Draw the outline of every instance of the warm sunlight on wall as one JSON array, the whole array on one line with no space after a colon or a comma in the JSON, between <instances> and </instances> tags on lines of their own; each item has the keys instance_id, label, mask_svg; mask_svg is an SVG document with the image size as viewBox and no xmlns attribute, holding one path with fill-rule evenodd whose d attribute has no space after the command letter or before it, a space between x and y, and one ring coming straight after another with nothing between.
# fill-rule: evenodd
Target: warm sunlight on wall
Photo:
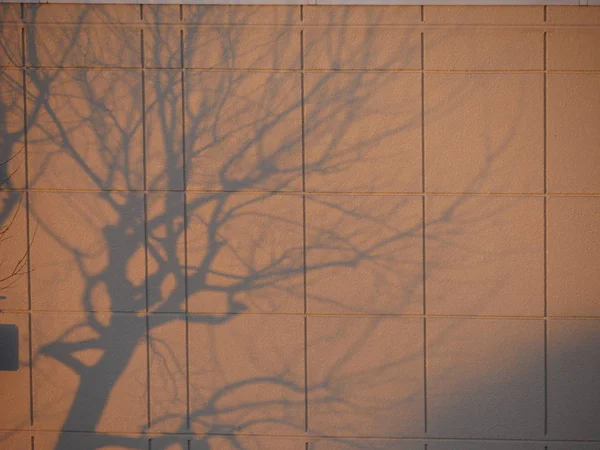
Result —
<instances>
[{"instance_id":1,"label":"warm sunlight on wall","mask_svg":"<svg viewBox=\"0 0 600 450\"><path fill-rule=\"evenodd\" d=\"M0 339L0 449L9 450L163 449L168 450L598 450L600 446L600 68L600 7L373 7L82 5L0 4Z\"/></svg>"}]
</instances>

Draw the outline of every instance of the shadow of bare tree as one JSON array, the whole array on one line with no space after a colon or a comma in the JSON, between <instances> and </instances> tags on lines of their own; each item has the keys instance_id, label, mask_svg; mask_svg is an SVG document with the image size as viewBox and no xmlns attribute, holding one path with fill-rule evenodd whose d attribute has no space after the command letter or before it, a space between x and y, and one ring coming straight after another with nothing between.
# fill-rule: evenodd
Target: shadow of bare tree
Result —
<instances>
[{"instance_id":1,"label":"shadow of bare tree","mask_svg":"<svg viewBox=\"0 0 600 450\"><path fill-rule=\"evenodd\" d=\"M298 8L277 8L266 17L255 8L224 9L196 8L192 26L179 27L178 8L172 25L155 25L169 20L165 9L144 6L144 26L122 25L127 10L82 5L64 26L47 26L46 6L30 7L24 29L26 125L0 133L4 160L15 157L27 137L27 171L18 168L23 184L6 186L0 218L12 217L16 207L13 190L27 186L30 227L38 227L31 251L32 353L35 427L60 433L41 433L35 449L116 448L151 449L285 449L289 441L259 436L325 436L338 448L362 448L350 436L424 436L424 221L426 208L427 251L443 252L448 242L458 242L465 250L450 276L446 266L430 266L431 276L453 277L453 285L468 286L475 297L509 290L519 266L486 280L484 273L500 269L483 261L482 255L536 262L542 245L537 234L500 250L469 244L472 236L502 223L503 217L538 211L541 199L502 198L486 203L468 196L441 196L424 203L421 35L409 29L393 30L394 44L381 51L379 34L392 32L347 26L307 34L298 27ZM462 192L483 190L519 131L517 116L499 143L488 139L482 167L474 171ZM473 87L456 82L439 103L428 104L425 112L432 122L463 102ZM19 70L6 70L0 113L3 126L23 111L4 91L23 88ZM517 346L504 361L512 370L537 352ZM454 320L428 339L427 346L461 331L462 322ZM538 391L520 399L537 405ZM467 400L468 385L455 386L460 395ZM347 66L375 71L339 71ZM491 303L474 305L485 314ZM536 377L540 368L535 365L527 376ZM486 380L468 379L491 389Z\"/></svg>"}]
</instances>

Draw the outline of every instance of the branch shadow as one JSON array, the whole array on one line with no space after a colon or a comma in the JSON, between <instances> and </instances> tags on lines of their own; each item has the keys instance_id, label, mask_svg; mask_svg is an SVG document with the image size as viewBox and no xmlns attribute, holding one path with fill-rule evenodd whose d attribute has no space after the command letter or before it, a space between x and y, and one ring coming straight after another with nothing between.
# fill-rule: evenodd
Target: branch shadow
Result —
<instances>
[{"instance_id":1,"label":"branch shadow","mask_svg":"<svg viewBox=\"0 0 600 450\"><path fill-rule=\"evenodd\" d=\"M424 342L423 295L424 212L428 251L444 253L450 245L461 247L460 261L428 265L428 276L445 278L459 293L438 292L442 311L445 297L470 291L473 298L509 291L515 272L503 272L489 260L512 259L538 261L538 237L509 247L480 246L488 232L531 206L518 199L502 199L483 206L480 200L458 195L423 201L421 73L398 72L420 60L421 40L413 31L394 30L394 44L381 53L376 29L339 26L315 37L281 24L295 23L297 8L283 8L273 27L264 27L257 9L197 8L193 27L158 26L163 11L147 6L144 27L120 24L115 9L81 5L66 26L48 26L43 5L30 9L25 28L27 127L8 132L8 118L24 112L3 95L0 116L3 161L13 157L27 133L30 220L39 231L31 249L32 340L35 425L41 429L59 431L36 436L36 449L148 449L203 449L304 448L303 433L331 438L311 440L311 449L367 448L353 436L424 436L424 351L457 335L469 339L461 321L448 321ZM452 385L455 392L438 407L443 410L476 409L487 392L501 392L509 370L500 374L475 372ZM501 140L486 139L484 162L471 176L462 192L485 190L497 163L518 138L520 118L517 114ZM441 101L427 104L425 114L432 123L459 107L474 88L469 80L453 84ZM538 377L540 367L526 363L540 355L536 346L517 347L505 359L506 368L523 371L522 378ZM470 315L489 313L490 303L469 303ZM4 223L16 206L7 201L0 212ZM372 441L368 448L396 448L397 443ZM377 72L339 70L350 66ZM501 271L487 280L483 273Z\"/></svg>"}]
</instances>

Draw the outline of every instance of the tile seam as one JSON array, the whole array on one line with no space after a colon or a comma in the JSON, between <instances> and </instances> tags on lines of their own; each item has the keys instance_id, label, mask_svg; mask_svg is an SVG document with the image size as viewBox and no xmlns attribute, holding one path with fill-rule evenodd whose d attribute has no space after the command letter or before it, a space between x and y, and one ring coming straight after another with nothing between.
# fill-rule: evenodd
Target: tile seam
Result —
<instances>
[{"instance_id":1,"label":"tile seam","mask_svg":"<svg viewBox=\"0 0 600 450\"><path fill-rule=\"evenodd\" d=\"M145 71L141 70L142 96L142 166L143 178L142 182L143 188L143 198L144 210L143 214L144 228L144 265L145 315L146 367L147 365L146 382L146 388L147 426L150 430L152 424L151 395L151 347L149 314L148 255L148 201L147 178L147 125L146 110L147 106L146 91L146 82ZM145 45L144 30L140 29L141 40L140 44L141 62L142 70L145 66ZM140 12L141 20L143 20L143 5L140 5Z\"/></svg>"},{"instance_id":2,"label":"tile seam","mask_svg":"<svg viewBox=\"0 0 600 450\"><path fill-rule=\"evenodd\" d=\"M189 317L190 313L189 309L188 256L188 228L189 222L187 206L188 201L187 170L187 154L186 129L185 125L186 121L185 58L185 47L184 30L180 28L179 33L180 37L181 91L182 151L183 198L183 218L184 222L183 226L184 254L184 281L185 325L185 352L186 374L186 421L187 429L191 431L191 403L190 368Z\"/></svg>"},{"instance_id":3,"label":"tile seam","mask_svg":"<svg viewBox=\"0 0 600 450\"><path fill-rule=\"evenodd\" d=\"M427 69L423 70L415 68L393 69L363 68L334 69L330 68L316 68L314 69L304 69L303 73L348 74L363 73L376 74L419 74L423 72L429 74L495 75L528 74L542 74L546 73L559 74L581 74L596 75L600 74L600 69L575 69L571 70L559 69L550 69L546 70L540 69ZM169 67L116 66L67 66L38 65L28 66L25 70L20 66L5 66L3 70L24 70L31 71L62 70L66 72L75 71L96 71L137 72L142 71L146 72L169 71L200 72L215 73L263 73L268 74L277 73L288 74L301 73L302 69L270 68L229 68L189 67L185 68Z\"/></svg>"},{"instance_id":4,"label":"tile seam","mask_svg":"<svg viewBox=\"0 0 600 450\"><path fill-rule=\"evenodd\" d=\"M426 172L425 125L425 58L424 54L425 50L425 36L422 31L420 38L420 56L421 72L420 76L421 80L421 142L421 174L422 178L421 183L422 194L421 201L422 212L421 221L422 231L421 235L422 243L422 281L423 285L422 289L423 301L423 357L423 397L424 405L423 417L424 423L423 425L425 436L428 432L428 407L427 384L427 365L428 360L427 343L427 322L426 281L427 281L426 272L426 180L425 176ZM424 11L421 7L421 20L424 20Z\"/></svg>"},{"instance_id":5,"label":"tile seam","mask_svg":"<svg viewBox=\"0 0 600 450\"><path fill-rule=\"evenodd\" d=\"M543 352L544 364L544 423L543 428L544 432L544 436L548 436L548 319L548 259L547 255L548 251L548 226L547 222L548 196L547 163L547 137L548 133L547 116L547 75L548 47L547 32L544 32L543 41L543 66L544 70L543 79L543 178L544 186L543 209L543 218L544 222L543 235L544 242L543 251L544 277L544 341L544 348ZM544 9L544 20L546 20L546 6Z\"/></svg>"},{"instance_id":6,"label":"tile seam","mask_svg":"<svg viewBox=\"0 0 600 450\"><path fill-rule=\"evenodd\" d=\"M474 442L497 443L536 443L540 444L549 443L600 443L600 440L586 439L547 439L513 438L457 437L431 437L414 435L402 436L375 436L353 435L329 435L295 434L265 434L233 433L170 433L152 432L148 433L121 431L105 431L101 434L108 436L116 436L120 435L152 438L165 436L194 438L199 437L248 437L271 438L280 439L285 438L302 440L307 439L323 439L327 440L346 439L353 439L369 441L408 441L451 442ZM98 434L98 431L87 431L52 429L0 429L0 432L12 431L32 434L57 433L88 435Z\"/></svg>"},{"instance_id":7,"label":"tile seam","mask_svg":"<svg viewBox=\"0 0 600 450\"><path fill-rule=\"evenodd\" d=\"M468 319L491 320L530 320L535 321L550 320L600 320L600 316L579 316L557 315L553 316L533 315L480 315L458 314L436 314L428 313L426 318ZM372 318L425 318L424 314L367 313L306 313L307 317ZM299 312L295 313L291 312L270 313L262 312L236 312L232 313L213 311L207 311L205 312L189 312L188 316L252 316L275 317L303 317L305 313ZM31 310L30 312L35 315L50 314L83 314L90 313L108 315L118 315L138 317L146 313L142 311L120 311L98 310ZM181 316L182 312L152 311L147 314L150 316L166 316L170 315ZM30 311L24 310L18 310L4 309L1 313L26 314Z\"/></svg>"},{"instance_id":8,"label":"tile seam","mask_svg":"<svg viewBox=\"0 0 600 450\"><path fill-rule=\"evenodd\" d=\"M196 28L209 30L217 28L234 29L282 29L297 30L301 29L310 30L330 29L334 30L348 28L362 28L387 30L400 29L415 29L415 31L424 29L481 30L544 30L548 29L571 30L600 30L600 24L576 23L561 24L544 22L525 24L456 23L426 23L419 20L413 23L397 24L372 24L366 23L346 24L340 23L318 24L299 23L295 24L267 24L239 24L223 23L205 24L187 23L179 21L160 23L143 23L129 22L125 23L64 22L54 22L0 21L1 24L16 28L22 26L27 28L40 27L47 29L56 28L77 28L83 26L87 28L139 29L158 28L170 29L191 28Z\"/></svg>"},{"instance_id":9,"label":"tile seam","mask_svg":"<svg viewBox=\"0 0 600 450\"><path fill-rule=\"evenodd\" d=\"M33 336L32 315L33 307L32 296L31 263L32 233L31 228L31 203L29 191L29 150L28 129L27 88L28 84L26 66L27 61L26 56L26 39L25 28L21 27L21 61L23 69L22 77L23 103L23 134L25 177L25 189L26 231L27 273L27 295L28 331L29 337L28 348L29 368L28 372L29 380L29 417L30 427L34 428L35 422L34 410L33 359Z\"/></svg>"},{"instance_id":10,"label":"tile seam","mask_svg":"<svg viewBox=\"0 0 600 450\"><path fill-rule=\"evenodd\" d=\"M494 192L490 193L474 192L375 192L317 191L279 191L237 190L212 190L188 189L184 192L199 194L214 195L221 194L225 195L256 196L261 195L284 196L378 196L422 196L426 197L447 196L482 197L509 198L537 198L570 197L593 198L600 197L600 193L506 193ZM59 194L88 194L111 193L117 194L136 193L143 194L145 190L93 189L59 189L37 188L3 188L0 192L21 192ZM185 193L181 190L155 189L146 191L150 194L173 193Z\"/></svg>"},{"instance_id":11,"label":"tile seam","mask_svg":"<svg viewBox=\"0 0 600 450\"><path fill-rule=\"evenodd\" d=\"M301 175L302 181L301 185L302 191L302 229L303 235L302 239L303 269L303 329L304 389L304 432L308 434L309 426L309 402L308 369L308 305L307 282L307 208L306 185L306 141L305 137L306 129L305 89L304 36L304 27L300 31L300 54L301 110L301 162L302 166ZM303 6L300 6L301 21L303 21Z\"/></svg>"}]
</instances>

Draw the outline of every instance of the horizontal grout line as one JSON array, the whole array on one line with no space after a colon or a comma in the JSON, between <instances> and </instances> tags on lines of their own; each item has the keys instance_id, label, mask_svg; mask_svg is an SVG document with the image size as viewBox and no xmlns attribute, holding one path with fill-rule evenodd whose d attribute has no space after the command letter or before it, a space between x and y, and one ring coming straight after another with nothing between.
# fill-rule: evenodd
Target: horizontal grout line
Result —
<instances>
[{"instance_id":1,"label":"horizontal grout line","mask_svg":"<svg viewBox=\"0 0 600 450\"><path fill-rule=\"evenodd\" d=\"M198 190L194 189L180 190L127 190L109 189L105 190L87 189L54 189L32 188L11 188L1 187L0 192L58 193L88 193L101 194L105 193L114 194L121 194L134 193L145 194L188 193L214 195L215 194L256 195L276 195L299 196L413 196L417 197L440 196L492 197L540 198L561 197L594 197L600 197L600 193L488 193L466 192L374 192L312 191L279 191L257 190Z\"/></svg>"},{"instance_id":2,"label":"horizontal grout line","mask_svg":"<svg viewBox=\"0 0 600 450\"><path fill-rule=\"evenodd\" d=\"M55 429L27 429L17 428L15 429L0 429L0 432L6 432L13 431L32 434L41 433L63 433L88 435L127 436L143 438L147 436L182 437L195 438L193 437L220 436L252 437L267 438L314 439L356 439L372 441L376 440L399 441L414 441L412 440L435 442L469 442L504 443L508 442L515 443L543 443L547 442L558 443L600 443L600 440L581 439L577 440L546 439L506 438L480 438L470 437L462 438L450 437L410 436L375 436L353 435L318 435L309 433L295 434L262 434L240 433L189 433L146 431L142 433L138 432L118 431L83 431Z\"/></svg>"},{"instance_id":3,"label":"horizontal grout line","mask_svg":"<svg viewBox=\"0 0 600 450\"><path fill-rule=\"evenodd\" d=\"M600 320L600 316L565 316L553 315L545 316L541 315L535 316L486 315L476 315L421 314L361 313L306 313L301 312L295 313L259 312L187 312L183 311L171 312L159 312L151 311L147 313L143 310L138 312L132 311L83 310L18 310L0 309L0 314L26 314L30 313L35 314L88 314L134 316L138 317L155 316L224 316L248 316L283 317L322 317L345 318L394 318L398 319L423 318L457 319L461 320L468 319L495 320L495 319L506 320L530 320L535 321L558 320Z\"/></svg>"},{"instance_id":4,"label":"horizontal grout line","mask_svg":"<svg viewBox=\"0 0 600 450\"><path fill-rule=\"evenodd\" d=\"M80 27L93 28L136 29L175 29L179 30L192 28L197 30L204 29L273 29L280 30L285 29L294 30L313 29L317 30L326 29L354 28L359 29L405 29L421 31L429 29L435 30L440 29L501 29L550 30L554 29L563 30L600 29L600 24L550 24L541 22L528 24L487 24L483 23L459 24L428 23L418 22L411 24L345 24L341 23L319 24L298 23L248 24L234 24L220 23L212 24L169 22L160 23L140 22L136 23L126 22L121 23L63 22L40 22L15 21L11 22L0 22L0 25L16 27L24 26L30 29L35 27L52 28L73 28Z\"/></svg>"},{"instance_id":5,"label":"horizontal grout line","mask_svg":"<svg viewBox=\"0 0 600 450\"><path fill-rule=\"evenodd\" d=\"M341 69L328 68L324 69L288 69L266 68L236 68L168 67L116 66L51 66L16 65L3 67L2 70L25 71L59 70L70 71L117 71L154 72L158 71L177 72L222 72L227 73L232 72L247 73L314 73L380 73L451 74L599 74L600 70L579 70L527 69L489 69L485 70L451 69L381 69L375 68Z\"/></svg>"}]
</instances>

